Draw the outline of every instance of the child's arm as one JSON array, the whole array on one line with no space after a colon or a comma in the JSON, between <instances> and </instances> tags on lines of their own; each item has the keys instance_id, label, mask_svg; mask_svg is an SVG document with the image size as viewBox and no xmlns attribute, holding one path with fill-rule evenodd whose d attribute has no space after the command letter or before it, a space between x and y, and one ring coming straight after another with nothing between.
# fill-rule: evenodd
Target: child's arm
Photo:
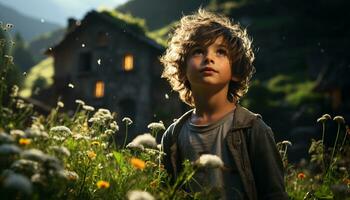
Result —
<instances>
[{"instance_id":1,"label":"child's arm","mask_svg":"<svg viewBox=\"0 0 350 200\"><path fill-rule=\"evenodd\" d=\"M249 135L248 141L248 148L250 160L255 182L258 195L258 199L280 200L289 199L285 190L284 179L284 173L282 161L279 152L278 152L271 128L269 127L259 118L254 124Z\"/></svg>"}]
</instances>

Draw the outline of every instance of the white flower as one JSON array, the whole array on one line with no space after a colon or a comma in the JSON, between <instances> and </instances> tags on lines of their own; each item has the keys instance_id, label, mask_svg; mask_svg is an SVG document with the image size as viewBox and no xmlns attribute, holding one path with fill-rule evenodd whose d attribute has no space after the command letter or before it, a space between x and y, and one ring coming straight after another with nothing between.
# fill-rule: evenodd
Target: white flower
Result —
<instances>
[{"instance_id":1,"label":"white flower","mask_svg":"<svg viewBox=\"0 0 350 200\"><path fill-rule=\"evenodd\" d=\"M58 147L60 146L51 146L53 147L49 147L56 152L66 156L70 156L71 155L70 152L66 147L62 146Z\"/></svg>"},{"instance_id":2,"label":"white flower","mask_svg":"<svg viewBox=\"0 0 350 200\"><path fill-rule=\"evenodd\" d=\"M47 138L50 136L44 131L40 130L38 126L34 126L34 125L30 128L28 128L25 130L26 136L31 138L38 137Z\"/></svg>"},{"instance_id":3,"label":"white flower","mask_svg":"<svg viewBox=\"0 0 350 200\"><path fill-rule=\"evenodd\" d=\"M12 164L10 168L13 170L17 171L21 171L25 170L26 171L31 171L29 172L33 173L39 170L40 166L38 162L30 160L24 159L21 159L17 160L13 163Z\"/></svg>"},{"instance_id":4,"label":"white flower","mask_svg":"<svg viewBox=\"0 0 350 200\"><path fill-rule=\"evenodd\" d=\"M162 121L158 122L156 122L150 123L147 127L152 130L165 130L165 127Z\"/></svg>"},{"instance_id":5,"label":"white flower","mask_svg":"<svg viewBox=\"0 0 350 200\"><path fill-rule=\"evenodd\" d=\"M21 157L25 159L29 159L30 160L43 162L44 161L48 158L48 155L47 155L40 150L38 149L28 149L30 150L26 150L21 153Z\"/></svg>"},{"instance_id":6,"label":"white flower","mask_svg":"<svg viewBox=\"0 0 350 200\"><path fill-rule=\"evenodd\" d=\"M346 124L345 123L345 121L343 117L341 116L336 116L332 119L338 123Z\"/></svg>"},{"instance_id":7,"label":"white flower","mask_svg":"<svg viewBox=\"0 0 350 200\"><path fill-rule=\"evenodd\" d=\"M13 173L9 172L7 176L4 179L3 177L2 185L2 189L4 189L4 191L11 191L15 193L13 194L21 194L25 196L30 196L32 192L33 188L31 183L29 179L27 177L20 174Z\"/></svg>"},{"instance_id":8,"label":"white flower","mask_svg":"<svg viewBox=\"0 0 350 200\"><path fill-rule=\"evenodd\" d=\"M18 95L19 87L16 85L15 85L11 88L11 92L10 96L13 97L17 97Z\"/></svg>"},{"instance_id":9,"label":"white flower","mask_svg":"<svg viewBox=\"0 0 350 200\"><path fill-rule=\"evenodd\" d=\"M109 129L108 129L103 133L106 135L111 135L115 132L113 130Z\"/></svg>"},{"instance_id":10,"label":"white flower","mask_svg":"<svg viewBox=\"0 0 350 200\"><path fill-rule=\"evenodd\" d=\"M64 107L64 103L60 101L58 101L57 104L57 106L63 108Z\"/></svg>"},{"instance_id":11,"label":"white flower","mask_svg":"<svg viewBox=\"0 0 350 200\"><path fill-rule=\"evenodd\" d=\"M202 154L199 158L195 163L200 167L216 168L220 168L224 166L223 162L220 157L216 156L217 155L207 154Z\"/></svg>"},{"instance_id":12,"label":"white flower","mask_svg":"<svg viewBox=\"0 0 350 200\"><path fill-rule=\"evenodd\" d=\"M17 129L13 130L10 131L10 135L11 135L15 137L25 137L25 135L26 135L24 131Z\"/></svg>"},{"instance_id":13,"label":"white flower","mask_svg":"<svg viewBox=\"0 0 350 200\"><path fill-rule=\"evenodd\" d=\"M122 120L122 122L124 122L128 125L130 125L134 122L128 117L124 117Z\"/></svg>"},{"instance_id":14,"label":"white flower","mask_svg":"<svg viewBox=\"0 0 350 200\"><path fill-rule=\"evenodd\" d=\"M83 139L86 140L90 140L92 139L88 136L84 136L80 134L75 134L74 133L73 138L77 140Z\"/></svg>"},{"instance_id":15,"label":"white flower","mask_svg":"<svg viewBox=\"0 0 350 200\"><path fill-rule=\"evenodd\" d=\"M85 106L84 104L83 109L89 111L93 111L96 109L94 107L86 105Z\"/></svg>"},{"instance_id":16,"label":"white flower","mask_svg":"<svg viewBox=\"0 0 350 200\"><path fill-rule=\"evenodd\" d=\"M73 88L74 88L74 86L71 82L70 84L69 82L68 87Z\"/></svg>"},{"instance_id":17,"label":"white flower","mask_svg":"<svg viewBox=\"0 0 350 200\"><path fill-rule=\"evenodd\" d=\"M154 200L155 198L149 193L145 191L137 190L132 190L134 191L129 191L127 194L128 200Z\"/></svg>"},{"instance_id":18,"label":"white flower","mask_svg":"<svg viewBox=\"0 0 350 200\"><path fill-rule=\"evenodd\" d=\"M145 134L140 135L133 139L133 141L126 146L129 147L141 147L143 149L144 146L155 148L157 147L156 139L150 134L149 133L145 133Z\"/></svg>"},{"instance_id":19,"label":"white flower","mask_svg":"<svg viewBox=\"0 0 350 200\"><path fill-rule=\"evenodd\" d=\"M86 105L85 104L85 102L79 99L77 99L76 101L75 99L75 103L80 104L82 106Z\"/></svg>"},{"instance_id":20,"label":"white flower","mask_svg":"<svg viewBox=\"0 0 350 200\"><path fill-rule=\"evenodd\" d=\"M290 141L286 140L282 141L282 144L290 146L292 146L292 143Z\"/></svg>"},{"instance_id":21,"label":"white flower","mask_svg":"<svg viewBox=\"0 0 350 200\"><path fill-rule=\"evenodd\" d=\"M71 131L68 127L64 126L54 126L56 127L52 127L50 130L50 132L60 132L64 134L64 135L68 135L66 134L71 135L72 133Z\"/></svg>"},{"instance_id":22,"label":"white flower","mask_svg":"<svg viewBox=\"0 0 350 200\"><path fill-rule=\"evenodd\" d=\"M115 131L119 131L119 126L118 126L116 121L112 121L114 122L110 123L110 128Z\"/></svg>"},{"instance_id":23,"label":"white flower","mask_svg":"<svg viewBox=\"0 0 350 200\"><path fill-rule=\"evenodd\" d=\"M22 151L21 150L18 146L11 144L3 144L1 145L0 146L0 153L1 157L3 155L9 156L7 155L13 155L18 154Z\"/></svg>"},{"instance_id":24,"label":"white flower","mask_svg":"<svg viewBox=\"0 0 350 200\"><path fill-rule=\"evenodd\" d=\"M169 95L167 94L165 94L165 99L169 99Z\"/></svg>"}]
</instances>

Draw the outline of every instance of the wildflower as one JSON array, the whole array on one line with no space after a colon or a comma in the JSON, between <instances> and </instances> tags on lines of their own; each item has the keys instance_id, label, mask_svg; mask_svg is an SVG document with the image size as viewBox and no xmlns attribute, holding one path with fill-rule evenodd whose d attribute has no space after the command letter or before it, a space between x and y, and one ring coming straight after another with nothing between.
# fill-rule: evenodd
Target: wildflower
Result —
<instances>
[{"instance_id":1,"label":"wildflower","mask_svg":"<svg viewBox=\"0 0 350 200\"><path fill-rule=\"evenodd\" d=\"M21 149L15 145L11 144L3 144L1 145L0 146L0 155L12 155L19 154L21 151Z\"/></svg>"},{"instance_id":2,"label":"wildflower","mask_svg":"<svg viewBox=\"0 0 350 200\"><path fill-rule=\"evenodd\" d=\"M134 122L128 117L124 117L122 120L122 122L125 122L127 124L125 125L130 125Z\"/></svg>"},{"instance_id":3,"label":"wildflower","mask_svg":"<svg viewBox=\"0 0 350 200\"><path fill-rule=\"evenodd\" d=\"M292 146L292 143L289 141L286 140L282 141L282 144Z\"/></svg>"},{"instance_id":4,"label":"wildflower","mask_svg":"<svg viewBox=\"0 0 350 200\"><path fill-rule=\"evenodd\" d=\"M21 156L22 158L31 160L43 162L43 161L47 160L48 156L49 155L47 155L40 150L36 149L28 149L30 150L26 150L21 153Z\"/></svg>"},{"instance_id":5,"label":"wildflower","mask_svg":"<svg viewBox=\"0 0 350 200\"><path fill-rule=\"evenodd\" d=\"M13 97L17 97L18 95L18 93L19 89L17 85L14 85L11 89L11 91L10 96Z\"/></svg>"},{"instance_id":6,"label":"wildflower","mask_svg":"<svg viewBox=\"0 0 350 200\"><path fill-rule=\"evenodd\" d=\"M92 118L89 119L89 122L93 122L100 123L104 124L105 123L109 120L113 119L113 116L112 116L110 111L106 109L100 108L102 109L100 109L94 114Z\"/></svg>"},{"instance_id":7,"label":"wildflower","mask_svg":"<svg viewBox=\"0 0 350 200\"><path fill-rule=\"evenodd\" d=\"M70 84L69 82L68 87L73 88L74 88L74 86L71 82Z\"/></svg>"},{"instance_id":8,"label":"wildflower","mask_svg":"<svg viewBox=\"0 0 350 200\"><path fill-rule=\"evenodd\" d=\"M4 191L11 191L15 194L23 194L29 196L31 195L33 188L31 183L29 179L26 177L20 174L12 173L14 172L9 172L2 182L2 189L4 189Z\"/></svg>"},{"instance_id":9,"label":"wildflower","mask_svg":"<svg viewBox=\"0 0 350 200\"><path fill-rule=\"evenodd\" d=\"M96 109L94 107L86 105L83 105L83 109L87 111L93 111Z\"/></svg>"},{"instance_id":10,"label":"wildflower","mask_svg":"<svg viewBox=\"0 0 350 200\"><path fill-rule=\"evenodd\" d=\"M328 119L323 116L317 119L318 124L319 123L323 123Z\"/></svg>"},{"instance_id":11,"label":"wildflower","mask_svg":"<svg viewBox=\"0 0 350 200\"><path fill-rule=\"evenodd\" d=\"M98 65L101 65L101 59L98 59L97 62Z\"/></svg>"},{"instance_id":12,"label":"wildflower","mask_svg":"<svg viewBox=\"0 0 350 200\"><path fill-rule=\"evenodd\" d=\"M112 121L114 122L110 123L110 128L115 131L119 131L119 126L118 126L116 121Z\"/></svg>"},{"instance_id":13,"label":"wildflower","mask_svg":"<svg viewBox=\"0 0 350 200\"><path fill-rule=\"evenodd\" d=\"M145 162L143 160L136 158L131 158L130 162L134 168L142 170L145 168Z\"/></svg>"},{"instance_id":14,"label":"wildflower","mask_svg":"<svg viewBox=\"0 0 350 200\"><path fill-rule=\"evenodd\" d=\"M0 142L3 143L13 143L15 141L13 137L10 135L6 133L2 132L0 132Z\"/></svg>"},{"instance_id":15,"label":"wildflower","mask_svg":"<svg viewBox=\"0 0 350 200\"><path fill-rule=\"evenodd\" d=\"M28 145L31 143L31 140L26 138L20 138L19 140L19 144L21 145L25 145L23 146Z\"/></svg>"},{"instance_id":16,"label":"wildflower","mask_svg":"<svg viewBox=\"0 0 350 200\"><path fill-rule=\"evenodd\" d=\"M165 127L162 121L158 122L156 122L150 123L147 127L152 130L165 130Z\"/></svg>"},{"instance_id":17,"label":"wildflower","mask_svg":"<svg viewBox=\"0 0 350 200\"><path fill-rule=\"evenodd\" d=\"M350 186L350 179L349 178L345 178L344 180L343 178L343 183L346 185Z\"/></svg>"},{"instance_id":18,"label":"wildflower","mask_svg":"<svg viewBox=\"0 0 350 200\"><path fill-rule=\"evenodd\" d=\"M137 190L132 190L134 191L129 191L127 194L127 196L128 200L154 200L155 198L149 193L145 191Z\"/></svg>"},{"instance_id":19,"label":"wildflower","mask_svg":"<svg viewBox=\"0 0 350 200\"><path fill-rule=\"evenodd\" d=\"M70 156L71 155L70 152L66 147L62 146L58 147L60 146L51 146L53 147L49 147L56 152L66 156Z\"/></svg>"},{"instance_id":20,"label":"wildflower","mask_svg":"<svg viewBox=\"0 0 350 200\"><path fill-rule=\"evenodd\" d=\"M31 138L40 137L45 138L49 138L49 136L46 131L40 130L42 129L36 126L34 124L31 128L27 128L25 131L27 137Z\"/></svg>"},{"instance_id":21,"label":"wildflower","mask_svg":"<svg viewBox=\"0 0 350 200\"><path fill-rule=\"evenodd\" d=\"M100 142L96 141L94 141L91 143L92 146L97 145L95 146L100 146Z\"/></svg>"},{"instance_id":22,"label":"wildflower","mask_svg":"<svg viewBox=\"0 0 350 200\"><path fill-rule=\"evenodd\" d=\"M16 104L16 108L17 108L21 109L25 107L25 104L23 100L21 99L17 99Z\"/></svg>"},{"instance_id":23,"label":"wildflower","mask_svg":"<svg viewBox=\"0 0 350 200\"><path fill-rule=\"evenodd\" d=\"M75 181L79 179L79 175L76 172L67 170L59 170L58 173L59 176L67 180L71 181Z\"/></svg>"},{"instance_id":24,"label":"wildflower","mask_svg":"<svg viewBox=\"0 0 350 200\"><path fill-rule=\"evenodd\" d=\"M15 130L11 130L10 132L10 136L11 135L15 137L24 137L26 135L24 131L16 129Z\"/></svg>"},{"instance_id":25,"label":"wildflower","mask_svg":"<svg viewBox=\"0 0 350 200\"><path fill-rule=\"evenodd\" d=\"M99 189L106 189L110 187L110 183L106 181L101 180L96 183L96 184Z\"/></svg>"},{"instance_id":26,"label":"wildflower","mask_svg":"<svg viewBox=\"0 0 350 200\"><path fill-rule=\"evenodd\" d=\"M88 151L87 154L88 157L93 160L94 159L96 158L96 153L93 151Z\"/></svg>"},{"instance_id":27,"label":"wildflower","mask_svg":"<svg viewBox=\"0 0 350 200\"><path fill-rule=\"evenodd\" d=\"M78 105L84 106L85 104L85 102L79 99L78 99L74 101L76 102L74 103L80 104Z\"/></svg>"},{"instance_id":28,"label":"wildflower","mask_svg":"<svg viewBox=\"0 0 350 200\"><path fill-rule=\"evenodd\" d=\"M24 159L18 159L20 160L16 160L10 167L11 170L23 172L24 171L29 173L33 173L37 172L40 166L38 162L30 160Z\"/></svg>"},{"instance_id":29,"label":"wildflower","mask_svg":"<svg viewBox=\"0 0 350 200\"><path fill-rule=\"evenodd\" d=\"M301 172L297 174L297 178L302 180L303 179L307 176L302 172Z\"/></svg>"},{"instance_id":30,"label":"wildflower","mask_svg":"<svg viewBox=\"0 0 350 200\"><path fill-rule=\"evenodd\" d=\"M331 117L329 114L325 114L321 117L325 117L328 121L329 119L330 121Z\"/></svg>"},{"instance_id":31,"label":"wildflower","mask_svg":"<svg viewBox=\"0 0 350 200\"><path fill-rule=\"evenodd\" d=\"M64 103L60 101L58 101L57 104L57 106L63 108L64 107Z\"/></svg>"},{"instance_id":32,"label":"wildflower","mask_svg":"<svg viewBox=\"0 0 350 200\"><path fill-rule=\"evenodd\" d=\"M65 137L57 136L53 136L52 139L60 142L64 141L66 138Z\"/></svg>"},{"instance_id":33,"label":"wildflower","mask_svg":"<svg viewBox=\"0 0 350 200\"><path fill-rule=\"evenodd\" d=\"M169 99L169 95L167 94L165 94L165 99Z\"/></svg>"},{"instance_id":34,"label":"wildflower","mask_svg":"<svg viewBox=\"0 0 350 200\"><path fill-rule=\"evenodd\" d=\"M216 168L220 168L224 166L223 162L218 156L209 154L202 154L199 158L199 159L194 163L200 167Z\"/></svg>"},{"instance_id":35,"label":"wildflower","mask_svg":"<svg viewBox=\"0 0 350 200\"><path fill-rule=\"evenodd\" d=\"M111 135L115 132L113 130L109 129L108 129L103 133L106 135Z\"/></svg>"},{"instance_id":36,"label":"wildflower","mask_svg":"<svg viewBox=\"0 0 350 200\"><path fill-rule=\"evenodd\" d=\"M60 132L64 134L65 135L72 135L72 132L71 131L68 127L64 126L54 126L56 127L52 127L50 130L50 132Z\"/></svg>"},{"instance_id":37,"label":"wildflower","mask_svg":"<svg viewBox=\"0 0 350 200\"><path fill-rule=\"evenodd\" d=\"M156 148L157 146L156 140L151 134L147 133L140 135L133 139L133 141L126 146L129 147L138 147L142 149L146 146L153 148Z\"/></svg>"},{"instance_id":38,"label":"wildflower","mask_svg":"<svg viewBox=\"0 0 350 200\"><path fill-rule=\"evenodd\" d=\"M336 116L332 119L338 123L342 123L345 124L345 121L343 117L341 116Z\"/></svg>"}]
</instances>

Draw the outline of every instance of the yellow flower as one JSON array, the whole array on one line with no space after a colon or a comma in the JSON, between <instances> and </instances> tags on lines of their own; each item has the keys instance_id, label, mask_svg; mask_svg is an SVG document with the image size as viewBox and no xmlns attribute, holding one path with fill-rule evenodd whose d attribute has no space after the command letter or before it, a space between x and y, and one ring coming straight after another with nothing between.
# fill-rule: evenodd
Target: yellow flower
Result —
<instances>
[{"instance_id":1,"label":"yellow flower","mask_svg":"<svg viewBox=\"0 0 350 200\"><path fill-rule=\"evenodd\" d=\"M90 144L93 145L99 146L100 144L100 142L96 141L94 141Z\"/></svg>"},{"instance_id":2,"label":"yellow flower","mask_svg":"<svg viewBox=\"0 0 350 200\"><path fill-rule=\"evenodd\" d=\"M88 150L87 155L90 159L95 159L96 157L96 153L93 151L89 151Z\"/></svg>"},{"instance_id":3,"label":"yellow flower","mask_svg":"<svg viewBox=\"0 0 350 200\"><path fill-rule=\"evenodd\" d=\"M144 161L140 159L136 158L131 158L130 163L131 161L132 166L136 168L137 169L143 170L145 167L146 166Z\"/></svg>"},{"instance_id":4,"label":"yellow flower","mask_svg":"<svg viewBox=\"0 0 350 200\"><path fill-rule=\"evenodd\" d=\"M110 183L106 181L101 180L96 183L98 184L96 184L99 189L102 189L100 188L105 189L110 187Z\"/></svg>"},{"instance_id":5,"label":"yellow flower","mask_svg":"<svg viewBox=\"0 0 350 200\"><path fill-rule=\"evenodd\" d=\"M24 138L20 138L19 140L19 144L22 145L28 145L32 142L30 141L32 140Z\"/></svg>"}]
</instances>

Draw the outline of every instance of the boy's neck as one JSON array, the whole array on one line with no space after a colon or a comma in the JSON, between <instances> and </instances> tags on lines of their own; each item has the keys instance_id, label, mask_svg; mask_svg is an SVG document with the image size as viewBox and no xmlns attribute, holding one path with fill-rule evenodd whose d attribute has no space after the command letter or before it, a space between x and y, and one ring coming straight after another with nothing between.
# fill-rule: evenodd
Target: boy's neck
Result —
<instances>
[{"instance_id":1,"label":"boy's neck","mask_svg":"<svg viewBox=\"0 0 350 200\"><path fill-rule=\"evenodd\" d=\"M192 117L191 118L191 122L198 125L208 124L217 121L236 108L236 104L234 102L230 102L227 98L227 94L228 90L223 89L225 90L216 91L210 93L210 90L205 91L201 92L194 92L193 90L193 95L195 103L195 111Z\"/></svg>"}]
</instances>

